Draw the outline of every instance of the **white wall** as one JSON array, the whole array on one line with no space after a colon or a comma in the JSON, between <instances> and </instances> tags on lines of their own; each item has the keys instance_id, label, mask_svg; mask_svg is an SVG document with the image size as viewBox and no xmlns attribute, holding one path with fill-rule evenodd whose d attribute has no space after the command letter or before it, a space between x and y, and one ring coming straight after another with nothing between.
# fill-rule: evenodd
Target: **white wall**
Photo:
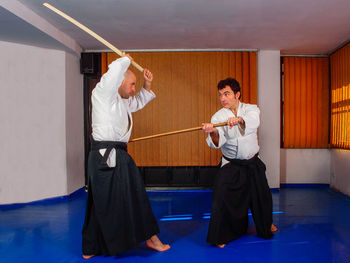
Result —
<instances>
[{"instance_id":1,"label":"white wall","mask_svg":"<svg viewBox=\"0 0 350 263\"><path fill-rule=\"evenodd\" d=\"M331 187L349 196L350 196L350 151L348 150L332 150L331 153Z\"/></svg>"},{"instance_id":2,"label":"white wall","mask_svg":"<svg viewBox=\"0 0 350 263\"><path fill-rule=\"evenodd\" d=\"M294 184L310 184L308 183L317 184L330 184L331 150L325 149L281 149L281 183Z\"/></svg>"},{"instance_id":3,"label":"white wall","mask_svg":"<svg viewBox=\"0 0 350 263\"><path fill-rule=\"evenodd\" d=\"M266 175L271 188L279 188L280 184L280 51L272 51L262 50L258 52L258 105L261 111L260 119L261 121L259 132L260 157L265 163L267 167Z\"/></svg>"},{"instance_id":4,"label":"white wall","mask_svg":"<svg viewBox=\"0 0 350 263\"><path fill-rule=\"evenodd\" d=\"M67 193L71 193L83 186L85 182L84 177L84 134L83 89L83 78L80 72L80 63L78 58L70 53L66 53L66 94L65 98L66 104L66 110L65 114L66 120L66 151L67 173Z\"/></svg>"},{"instance_id":5,"label":"white wall","mask_svg":"<svg viewBox=\"0 0 350 263\"><path fill-rule=\"evenodd\" d=\"M1 85L0 108L0 140L1 144L0 159L1 170L0 175L0 204L27 202L52 197L65 195L83 186L83 171L80 158L76 164L72 165L70 159L79 153L83 157L83 145L72 154L66 143L66 132L76 139L75 145L81 144L79 137L84 137L79 123L72 128L72 120L66 122L66 116L72 115L78 123L84 121L80 113L66 113L66 98L70 92L75 94L70 102L78 105L67 107L69 111L78 107L82 108L81 97L71 90L73 86L80 91L82 87L81 75L76 75L76 70L72 70L80 59L69 56L65 52L5 42L0 42L0 73ZM72 172L77 174L68 177ZM73 182L73 187L67 186ZM72 142L67 139L67 144ZM76 178L80 176L80 181Z\"/></svg>"},{"instance_id":6,"label":"white wall","mask_svg":"<svg viewBox=\"0 0 350 263\"><path fill-rule=\"evenodd\" d=\"M70 194L84 185L83 111L82 76L79 72L79 58L66 52L4 42L0 42L0 73L1 85L0 108L0 163L1 167L0 178L0 204L26 202ZM350 196L350 151L315 149L280 149L280 51L258 51L258 102L261 112L261 125L259 129L260 156L267 165L267 177L271 188L279 187L280 182L285 183L331 183L332 187Z\"/></svg>"}]
</instances>

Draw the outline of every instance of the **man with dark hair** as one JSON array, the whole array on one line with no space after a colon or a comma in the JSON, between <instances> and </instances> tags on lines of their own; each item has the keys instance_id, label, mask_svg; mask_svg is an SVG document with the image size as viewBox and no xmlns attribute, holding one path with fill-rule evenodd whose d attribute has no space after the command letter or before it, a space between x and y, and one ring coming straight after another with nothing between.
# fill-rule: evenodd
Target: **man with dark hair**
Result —
<instances>
[{"instance_id":1,"label":"man with dark hair","mask_svg":"<svg viewBox=\"0 0 350 263\"><path fill-rule=\"evenodd\" d=\"M223 89L227 86L229 86L234 93L235 95L238 91L240 95L239 98L239 100L241 96L240 91L240 87L239 83L236 79L230 78L226 78L228 79L221 80L218 84L218 90L222 90Z\"/></svg>"},{"instance_id":2,"label":"man with dark hair","mask_svg":"<svg viewBox=\"0 0 350 263\"><path fill-rule=\"evenodd\" d=\"M88 193L86 213L82 234L82 242L83 258L88 259L96 255L115 255L137 246L140 242L145 241L147 246L158 251L164 251L169 249L170 245L164 245L158 238L159 229L147 196L139 171L132 158L127 152L127 143L130 137L133 124L131 113L141 109L156 96L151 90L152 74L147 68L143 71L144 85L140 92L135 95L136 76L128 68L132 60L127 54L110 64L108 70L101 78L92 93L92 124L91 149L88 162Z\"/></svg>"},{"instance_id":3,"label":"man with dark hair","mask_svg":"<svg viewBox=\"0 0 350 263\"><path fill-rule=\"evenodd\" d=\"M207 142L210 147L217 149L221 148L222 154L221 167L215 179L212 204L212 210L207 239L207 242L222 248L229 242L238 238L247 232L248 224L248 208L251 210L256 227L257 235L263 238L268 239L273 236L272 232L277 230L272 223L272 198L265 174L266 166L258 157L259 147L258 143L257 132L260 122L259 116L260 114L259 108L255 105L242 103L239 99L241 95L239 82L231 77L218 82L218 88L221 104L224 107L214 114L210 123L203 123L202 128L205 133L208 133ZM227 122L227 126L213 128L213 124Z\"/></svg>"}]
</instances>

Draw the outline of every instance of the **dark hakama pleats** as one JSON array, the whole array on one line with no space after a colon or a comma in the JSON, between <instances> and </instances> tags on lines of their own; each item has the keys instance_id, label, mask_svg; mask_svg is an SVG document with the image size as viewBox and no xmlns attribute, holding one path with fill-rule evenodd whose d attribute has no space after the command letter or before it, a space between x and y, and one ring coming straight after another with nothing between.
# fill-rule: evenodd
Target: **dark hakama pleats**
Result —
<instances>
[{"instance_id":1,"label":"dark hakama pleats","mask_svg":"<svg viewBox=\"0 0 350 263\"><path fill-rule=\"evenodd\" d=\"M215 179L212 204L212 210L207 239L208 242L214 245L221 244L225 244L242 236L247 232L248 224L248 210L250 207L258 236L267 239L271 238L274 235L271 233L272 215L272 199L265 173L267 166L256 156L248 160L227 159L231 161L219 169L218 173Z\"/></svg>"},{"instance_id":2,"label":"dark hakama pleats","mask_svg":"<svg viewBox=\"0 0 350 263\"><path fill-rule=\"evenodd\" d=\"M159 233L158 225L155 218L141 177L139 171L130 155L126 152L126 144L113 142L98 142L92 140L92 150L89 155L88 168L89 183L88 184L88 193L86 213L82 234L82 246L83 254L88 255L115 255L136 247L139 243L148 239L152 236ZM112 148L116 149L116 167L110 168L106 163L109 152ZM108 148L104 158L101 156L98 149Z\"/></svg>"}]
</instances>

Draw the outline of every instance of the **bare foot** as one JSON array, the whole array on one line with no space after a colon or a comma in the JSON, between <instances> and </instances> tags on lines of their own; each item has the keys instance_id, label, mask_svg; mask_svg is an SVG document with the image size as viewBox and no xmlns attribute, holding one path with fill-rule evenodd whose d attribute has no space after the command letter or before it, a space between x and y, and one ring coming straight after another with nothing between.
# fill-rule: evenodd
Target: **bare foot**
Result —
<instances>
[{"instance_id":1,"label":"bare foot","mask_svg":"<svg viewBox=\"0 0 350 263\"><path fill-rule=\"evenodd\" d=\"M96 255L82 255L83 259L89 259L95 256Z\"/></svg>"},{"instance_id":2,"label":"bare foot","mask_svg":"<svg viewBox=\"0 0 350 263\"><path fill-rule=\"evenodd\" d=\"M276 232L278 230L276 226L273 224L271 226L271 232Z\"/></svg>"},{"instance_id":3,"label":"bare foot","mask_svg":"<svg viewBox=\"0 0 350 263\"><path fill-rule=\"evenodd\" d=\"M170 246L167 244L163 244L156 235L155 235L150 238L151 239L146 240L146 246L154 250L161 252L165 251L170 249Z\"/></svg>"},{"instance_id":4,"label":"bare foot","mask_svg":"<svg viewBox=\"0 0 350 263\"><path fill-rule=\"evenodd\" d=\"M217 244L216 246L220 248L223 248L227 245L225 244Z\"/></svg>"}]
</instances>

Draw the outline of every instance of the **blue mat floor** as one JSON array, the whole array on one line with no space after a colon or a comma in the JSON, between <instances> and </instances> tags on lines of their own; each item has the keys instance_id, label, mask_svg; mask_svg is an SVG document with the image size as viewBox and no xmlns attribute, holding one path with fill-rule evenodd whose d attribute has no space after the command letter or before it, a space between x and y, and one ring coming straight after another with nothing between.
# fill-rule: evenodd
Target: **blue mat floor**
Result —
<instances>
[{"instance_id":1,"label":"blue mat floor","mask_svg":"<svg viewBox=\"0 0 350 263\"><path fill-rule=\"evenodd\" d=\"M257 237L251 216L248 233L241 238L230 243L223 249L211 246L205 242L209 220L211 204L211 191L152 191L148 192L154 212L158 220L161 232L159 236L163 241L171 243L171 250L161 253L149 250L142 243L137 249L131 250L118 256L109 257L99 256L86 261L81 258L81 231L85 211L86 193L81 191L71 199L58 199L21 205L0 206L0 263L15 262L149 262L183 263L190 262L269 262L300 263L305 262L312 263L333 262L346 263L350 262L350 198L324 187L312 188L303 187L299 188L282 188L278 191L272 191L274 206L274 224L280 229L271 240L265 240Z\"/></svg>"}]
</instances>

